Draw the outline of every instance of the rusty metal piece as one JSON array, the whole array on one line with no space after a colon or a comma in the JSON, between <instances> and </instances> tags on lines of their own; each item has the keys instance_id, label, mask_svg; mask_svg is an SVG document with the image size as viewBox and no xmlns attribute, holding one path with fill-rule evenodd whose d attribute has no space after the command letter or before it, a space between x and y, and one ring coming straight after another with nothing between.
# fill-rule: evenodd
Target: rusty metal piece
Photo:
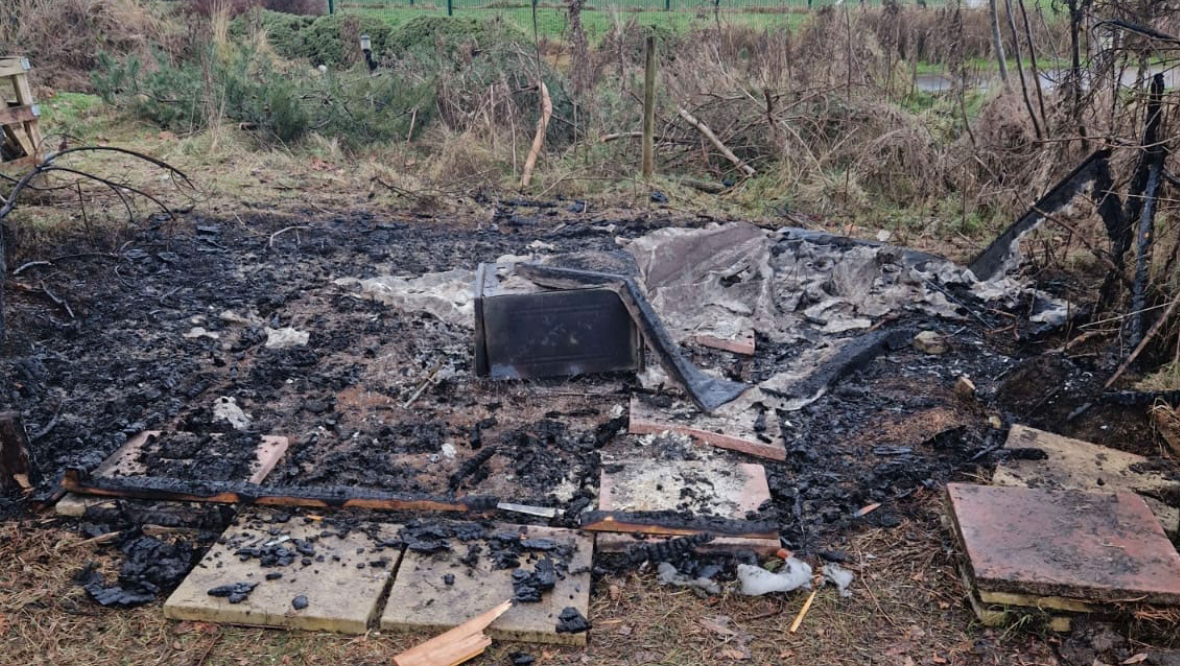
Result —
<instances>
[{"instance_id":1,"label":"rusty metal piece","mask_svg":"<svg viewBox=\"0 0 1180 666\"><path fill-rule=\"evenodd\" d=\"M640 370L643 366L642 339L627 310L615 292L605 288L547 291L527 291L504 286L497 273L499 264L480 264L477 270L475 287L476 375L498 379L520 379Z\"/></svg>"}]
</instances>

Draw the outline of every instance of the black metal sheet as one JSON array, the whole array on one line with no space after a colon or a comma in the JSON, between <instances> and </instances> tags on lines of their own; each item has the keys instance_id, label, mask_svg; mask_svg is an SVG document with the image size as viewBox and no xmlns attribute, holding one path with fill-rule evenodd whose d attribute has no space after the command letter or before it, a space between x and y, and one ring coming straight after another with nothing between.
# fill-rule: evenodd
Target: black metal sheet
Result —
<instances>
[{"instance_id":1,"label":"black metal sheet","mask_svg":"<svg viewBox=\"0 0 1180 666\"><path fill-rule=\"evenodd\" d=\"M490 267L484 266L477 277L476 330L477 374L495 379L515 379L568 376L609 372L639 370L642 364L641 336L617 293L609 289L592 289L545 291L530 293L490 293L488 281L495 280Z\"/></svg>"}]
</instances>

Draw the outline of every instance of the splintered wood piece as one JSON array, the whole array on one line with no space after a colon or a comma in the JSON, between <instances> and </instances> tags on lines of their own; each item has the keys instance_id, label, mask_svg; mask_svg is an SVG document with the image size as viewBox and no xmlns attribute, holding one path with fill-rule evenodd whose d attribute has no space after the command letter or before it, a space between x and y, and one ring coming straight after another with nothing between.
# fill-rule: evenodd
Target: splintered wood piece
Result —
<instances>
[{"instance_id":1,"label":"splintered wood piece","mask_svg":"<svg viewBox=\"0 0 1180 666\"><path fill-rule=\"evenodd\" d=\"M28 440L19 413L14 411L0 413L0 488L28 492L34 488L31 481L32 467L30 457Z\"/></svg>"},{"instance_id":2,"label":"splintered wood piece","mask_svg":"<svg viewBox=\"0 0 1180 666\"><path fill-rule=\"evenodd\" d=\"M492 641L484 632L489 625L512 607L512 600L506 600L494 608L469 620L462 624L394 657L394 661L397 666L453 666L467 661L483 653Z\"/></svg>"}]
</instances>

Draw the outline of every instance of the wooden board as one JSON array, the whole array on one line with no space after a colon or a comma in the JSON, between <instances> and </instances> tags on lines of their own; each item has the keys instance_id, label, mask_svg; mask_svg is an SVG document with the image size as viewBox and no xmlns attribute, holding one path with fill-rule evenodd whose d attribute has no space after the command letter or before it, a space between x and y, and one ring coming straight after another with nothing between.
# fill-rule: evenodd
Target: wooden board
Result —
<instances>
[{"instance_id":1,"label":"wooden board","mask_svg":"<svg viewBox=\"0 0 1180 666\"><path fill-rule=\"evenodd\" d=\"M1165 605L1180 605L1180 558L1141 497L1130 493L1085 493L1074 490L1048 490L949 483L947 489L957 536L966 554L972 580L979 589L1025 595L1068 598L1082 601L1108 603L1128 601Z\"/></svg>"},{"instance_id":2,"label":"wooden board","mask_svg":"<svg viewBox=\"0 0 1180 666\"><path fill-rule=\"evenodd\" d=\"M752 429L756 416L750 409L733 414L728 413L729 405L720 409L713 416L697 413L685 419L676 419L652 406L638 396L633 396L630 405L630 415L629 432L633 434L656 434L667 431L685 435L699 442L756 456L780 461L786 459L785 447L782 442L777 418L771 412L766 419L766 430L762 435L763 439Z\"/></svg>"},{"instance_id":3,"label":"wooden board","mask_svg":"<svg viewBox=\"0 0 1180 666\"><path fill-rule=\"evenodd\" d=\"M39 114L36 105L22 105L24 106L0 107L0 123L5 125L33 121L38 120Z\"/></svg>"},{"instance_id":4,"label":"wooden board","mask_svg":"<svg viewBox=\"0 0 1180 666\"><path fill-rule=\"evenodd\" d=\"M755 333L751 328L740 332L735 338L727 338L704 334L697 334L693 339L699 345L733 353L750 356L754 355L756 351L756 338Z\"/></svg>"},{"instance_id":5,"label":"wooden board","mask_svg":"<svg viewBox=\"0 0 1180 666\"><path fill-rule=\"evenodd\" d=\"M31 67L29 62L26 58L19 56L11 56L7 57L0 57L0 78L9 77L16 75L24 75Z\"/></svg>"},{"instance_id":6,"label":"wooden board","mask_svg":"<svg viewBox=\"0 0 1180 666\"><path fill-rule=\"evenodd\" d=\"M376 550L374 541L359 526L342 538L336 534L324 536L325 532L335 532L330 525L293 518L286 523L265 523L268 511L248 510L230 527L164 604L164 615L171 619L353 634L364 634L379 612L379 603L401 561L401 547ZM315 538L316 554L309 566L303 566L300 555L287 567L262 568L256 558L243 562L234 553L241 544L265 543L284 536L301 539ZM209 589L240 582L257 582L257 586L245 601L233 605L226 598L209 596ZM400 525L372 525L372 533L383 539L394 539L400 529ZM291 602L299 595L307 596L308 606L300 611L295 609ZM270 572L283 573L280 580L264 580ZM372 566L371 562L383 558L387 560L383 567ZM322 554L324 562L315 561Z\"/></svg>"},{"instance_id":7,"label":"wooden board","mask_svg":"<svg viewBox=\"0 0 1180 666\"><path fill-rule=\"evenodd\" d=\"M717 537L711 541L692 548L697 553L734 553L740 551L751 551L764 556L774 555L781 546L778 538ZM630 534L607 532L601 532L596 535L596 549L603 553L624 553L633 547L643 544L650 544L667 540L667 537L648 536L642 540Z\"/></svg>"},{"instance_id":8,"label":"wooden board","mask_svg":"<svg viewBox=\"0 0 1180 666\"><path fill-rule=\"evenodd\" d=\"M512 569L496 570L489 556L479 557L474 570L457 560L467 552L467 545L456 544L452 550L431 554L407 551L380 622L381 630L438 632L451 629L507 599L513 597ZM565 607L572 606L589 619L590 570L594 545L593 537L571 530L532 526L498 525L496 529L522 531L529 538L543 538L577 546L567 567L572 571L537 603L519 603L489 626L487 632L493 639L531 642L586 645L587 634L556 633L557 618ZM521 557L522 568L532 571L534 564ZM455 577L453 585L446 585L443 577L451 573ZM483 543L485 555L489 549Z\"/></svg>"},{"instance_id":9,"label":"wooden board","mask_svg":"<svg viewBox=\"0 0 1180 666\"><path fill-rule=\"evenodd\" d=\"M1167 534L1175 537L1180 522L1180 510L1162 501L1159 497L1180 497L1179 468L1165 459L1150 461L1145 457L1014 424L1005 443L1005 449L1035 448L1045 452L1048 457L1043 460L1008 460L998 465L992 479L994 485L1110 492L1132 492L1142 496Z\"/></svg>"}]
</instances>

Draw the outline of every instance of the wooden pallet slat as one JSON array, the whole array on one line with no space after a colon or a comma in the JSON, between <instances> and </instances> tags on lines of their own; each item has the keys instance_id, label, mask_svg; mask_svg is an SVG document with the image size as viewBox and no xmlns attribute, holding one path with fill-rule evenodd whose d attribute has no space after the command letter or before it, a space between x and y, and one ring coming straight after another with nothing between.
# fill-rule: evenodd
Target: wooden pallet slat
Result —
<instances>
[{"instance_id":1,"label":"wooden pallet slat","mask_svg":"<svg viewBox=\"0 0 1180 666\"><path fill-rule=\"evenodd\" d=\"M31 69L29 61L23 57L0 57L0 78L5 78L17 75L22 75Z\"/></svg>"},{"instance_id":2,"label":"wooden pallet slat","mask_svg":"<svg viewBox=\"0 0 1180 666\"><path fill-rule=\"evenodd\" d=\"M7 137L8 142L19 146L24 155L20 158L2 163L6 167L15 167L30 162L35 165L39 158L42 140L38 122L39 114L27 73L32 68L27 58L20 56L0 57L0 79L9 79L17 101L13 107L2 104L4 100L0 99L0 139Z\"/></svg>"},{"instance_id":3,"label":"wooden pallet slat","mask_svg":"<svg viewBox=\"0 0 1180 666\"><path fill-rule=\"evenodd\" d=\"M0 108L0 125L7 125L19 123L24 123L38 120L39 116L39 108L35 105L24 105L5 108Z\"/></svg>"}]
</instances>

